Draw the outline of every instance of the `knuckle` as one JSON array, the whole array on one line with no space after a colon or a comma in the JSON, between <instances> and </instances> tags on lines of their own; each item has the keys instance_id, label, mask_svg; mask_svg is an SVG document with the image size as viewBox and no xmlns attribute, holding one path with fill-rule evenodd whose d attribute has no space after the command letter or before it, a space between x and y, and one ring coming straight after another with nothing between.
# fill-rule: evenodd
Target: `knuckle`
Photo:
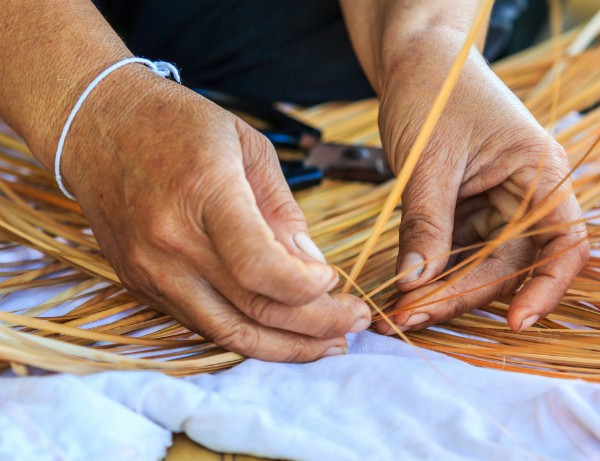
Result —
<instances>
[{"instance_id":1,"label":"knuckle","mask_svg":"<svg viewBox=\"0 0 600 461\"><path fill-rule=\"evenodd\" d=\"M564 283L564 280L570 279L570 275L563 263L557 257L553 257L545 263L542 267L544 274L554 279L556 283Z\"/></svg>"},{"instance_id":2,"label":"knuckle","mask_svg":"<svg viewBox=\"0 0 600 461\"><path fill-rule=\"evenodd\" d=\"M543 178L551 183L557 183L561 181L568 175L569 171L568 166L561 162L555 161L547 161L543 166Z\"/></svg>"},{"instance_id":3,"label":"knuckle","mask_svg":"<svg viewBox=\"0 0 600 461\"><path fill-rule=\"evenodd\" d=\"M248 143L255 147L267 147L270 143L268 139L262 133L255 129L239 117L235 117L234 120L235 127L239 137L242 144Z\"/></svg>"},{"instance_id":4,"label":"knuckle","mask_svg":"<svg viewBox=\"0 0 600 461\"><path fill-rule=\"evenodd\" d=\"M467 297L455 289L451 289L451 294L455 297L449 300L451 314L450 314L449 318L458 317L466 312L471 309L467 303Z\"/></svg>"},{"instance_id":5,"label":"knuckle","mask_svg":"<svg viewBox=\"0 0 600 461\"><path fill-rule=\"evenodd\" d=\"M590 257L590 253L591 247L588 239L586 237L586 239L582 241L577 245L576 250L579 254L580 267L580 271L583 267L588 261Z\"/></svg>"},{"instance_id":6,"label":"knuckle","mask_svg":"<svg viewBox=\"0 0 600 461\"><path fill-rule=\"evenodd\" d=\"M556 144L554 140L544 132L541 133L537 132L532 135L528 133L521 133L521 136L515 136L514 131L507 130L504 134L506 143L509 147L508 152L518 160L520 164L529 163L533 161L537 164L537 160L547 158L549 152L552 153L556 148Z\"/></svg>"},{"instance_id":7,"label":"knuckle","mask_svg":"<svg viewBox=\"0 0 600 461\"><path fill-rule=\"evenodd\" d=\"M497 291L496 289L497 296L503 296L512 295L523 283L527 278L527 273L525 272L513 276L502 281L498 286ZM526 264L529 265L530 261Z\"/></svg>"},{"instance_id":8,"label":"knuckle","mask_svg":"<svg viewBox=\"0 0 600 461\"><path fill-rule=\"evenodd\" d=\"M259 206L261 209L268 208L270 217L278 221L295 222L304 224L304 218L298 206L289 193L281 188L275 188L274 191L269 194L259 202Z\"/></svg>"},{"instance_id":9,"label":"knuckle","mask_svg":"<svg viewBox=\"0 0 600 461\"><path fill-rule=\"evenodd\" d=\"M440 235L444 235L446 231L441 225L437 223L435 218L425 213L416 211L412 212L408 212L403 216L400 228L401 236L417 237L422 240L439 239Z\"/></svg>"},{"instance_id":10,"label":"knuckle","mask_svg":"<svg viewBox=\"0 0 600 461\"><path fill-rule=\"evenodd\" d=\"M244 163L247 173L251 174L257 170L261 170L261 173L265 174L265 164L271 168L266 169L266 173L279 173L278 163L276 160L276 152L274 147L270 140L260 132L238 118L236 121L241 146L245 153Z\"/></svg>"},{"instance_id":11,"label":"knuckle","mask_svg":"<svg viewBox=\"0 0 600 461\"><path fill-rule=\"evenodd\" d=\"M128 290L137 295L147 296L160 294L162 291L161 287L168 286L168 280L165 271L157 270L157 264L152 254L144 247L133 245L125 254L123 262L118 268L117 272L121 281Z\"/></svg>"},{"instance_id":12,"label":"knuckle","mask_svg":"<svg viewBox=\"0 0 600 461\"><path fill-rule=\"evenodd\" d=\"M590 254L591 248L586 227L585 225L579 225L571 232L570 239L572 241L574 246L571 251L575 255L576 267L577 272L581 271L590 258Z\"/></svg>"},{"instance_id":13,"label":"knuckle","mask_svg":"<svg viewBox=\"0 0 600 461\"><path fill-rule=\"evenodd\" d=\"M471 309L468 303L468 294L464 292L464 288L460 286L462 284L449 284L440 291L431 296L431 305L425 308L427 313L432 317L426 324L430 324L443 322L459 316ZM435 291L435 285L431 285L433 287L425 293Z\"/></svg>"},{"instance_id":14,"label":"knuckle","mask_svg":"<svg viewBox=\"0 0 600 461\"><path fill-rule=\"evenodd\" d=\"M282 317L281 306L276 305L272 300L260 295L251 294L248 301L246 303L247 309L247 314L253 319L265 326L272 327L280 327L293 321L293 314L291 311L289 316Z\"/></svg>"},{"instance_id":15,"label":"knuckle","mask_svg":"<svg viewBox=\"0 0 600 461\"><path fill-rule=\"evenodd\" d=\"M541 167L543 175L550 178L557 178L562 179L568 173L569 169L568 157L563 147L554 140L550 140L550 144L548 144L548 140L544 139L543 141L536 144L531 144L523 150L528 153L524 158L525 161L518 162L535 173Z\"/></svg>"},{"instance_id":16,"label":"knuckle","mask_svg":"<svg viewBox=\"0 0 600 461\"><path fill-rule=\"evenodd\" d=\"M560 246L560 248L556 248L550 257L549 261L544 264L544 272L550 276L564 283L569 282L583 269L589 259L591 246L587 237L587 232L585 225L581 225L571 230L566 240Z\"/></svg>"},{"instance_id":17,"label":"knuckle","mask_svg":"<svg viewBox=\"0 0 600 461\"><path fill-rule=\"evenodd\" d=\"M269 313L271 302L268 298L249 292L245 300L242 300L242 305L246 306L245 312L253 319L265 325L271 320L271 314Z\"/></svg>"},{"instance_id":18,"label":"knuckle","mask_svg":"<svg viewBox=\"0 0 600 461\"><path fill-rule=\"evenodd\" d=\"M228 172L219 171L219 175L214 175L203 183L197 182L196 181L194 191L191 195L192 201L189 197L183 200L192 205L191 213L197 213L198 208L196 204L200 204L200 215L201 221L205 226L210 222L220 223L228 217L237 214L237 205L234 194L224 193L227 189L228 185L238 181L233 171Z\"/></svg>"},{"instance_id":19,"label":"knuckle","mask_svg":"<svg viewBox=\"0 0 600 461\"><path fill-rule=\"evenodd\" d=\"M298 339L291 344L287 353L286 357L286 361L291 362L303 362L309 360L310 350L309 344L306 340Z\"/></svg>"},{"instance_id":20,"label":"knuckle","mask_svg":"<svg viewBox=\"0 0 600 461\"><path fill-rule=\"evenodd\" d=\"M560 162L565 165L569 165L568 159L568 155L566 151L562 145L552 138L551 137L551 142L550 149L551 155Z\"/></svg>"},{"instance_id":21,"label":"knuckle","mask_svg":"<svg viewBox=\"0 0 600 461\"><path fill-rule=\"evenodd\" d=\"M260 333L257 328L245 325L238 321L234 320L230 320L220 324L212 334L212 340L216 345L225 349L251 356L255 355L258 350L260 342Z\"/></svg>"},{"instance_id":22,"label":"knuckle","mask_svg":"<svg viewBox=\"0 0 600 461\"><path fill-rule=\"evenodd\" d=\"M504 271L511 270L518 270L530 266L535 260L539 252L530 239L521 239L523 240L510 241L503 244L493 253L492 257L502 259L505 264L503 263Z\"/></svg>"},{"instance_id":23,"label":"knuckle","mask_svg":"<svg viewBox=\"0 0 600 461\"><path fill-rule=\"evenodd\" d=\"M327 305L325 309L321 309L318 320L311 325L315 332L314 337L322 339L339 337L347 333L356 319L356 314L351 312L355 312L359 307L357 298L352 298L348 296L336 299L337 305L326 301ZM366 312L370 315L369 311Z\"/></svg>"},{"instance_id":24,"label":"knuckle","mask_svg":"<svg viewBox=\"0 0 600 461\"><path fill-rule=\"evenodd\" d=\"M183 226L176 221L172 216L163 214L148 220L145 227L144 236L147 241L154 247L158 249L177 252L184 252L188 243L183 236Z\"/></svg>"},{"instance_id":25,"label":"knuckle","mask_svg":"<svg viewBox=\"0 0 600 461\"><path fill-rule=\"evenodd\" d=\"M320 327L315 337L322 339L327 338L332 338L337 337L346 333L344 328L346 322L339 319L334 319L330 322L323 322Z\"/></svg>"},{"instance_id":26,"label":"knuckle","mask_svg":"<svg viewBox=\"0 0 600 461\"><path fill-rule=\"evenodd\" d=\"M502 257L505 261L506 271L510 270L512 274L512 272L517 272L531 266L535 259L534 256L537 252L527 251L521 251L518 248L513 251ZM514 281L516 279L522 278L526 276L526 272L514 277L508 280ZM504 275L511 275L509 273Z\"/></svg>"}]
</instances>

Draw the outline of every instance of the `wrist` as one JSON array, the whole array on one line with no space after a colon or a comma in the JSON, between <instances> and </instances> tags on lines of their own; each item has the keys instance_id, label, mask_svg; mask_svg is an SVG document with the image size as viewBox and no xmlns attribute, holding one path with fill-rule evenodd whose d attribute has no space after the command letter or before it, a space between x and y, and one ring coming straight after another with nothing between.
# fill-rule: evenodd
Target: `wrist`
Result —
<instances>
[{"instance_id":1,"label":"wrist","mask_svg":"<svg viewBox=\"0 0 600 461\"><path fill-rule=\"evenodd\" d=\"M412 0L340 0L345 20L354 48L365 72L376 92L380 93L381 83L385 77L386 67L395 60L397 54L410 53L413 42L430 39L438 35L459 35L462 39L467 35L473 23L480 4L480 0L454 0L450 2L435 0L421 0L417 2ZM483 46L484 33L483 31L477 46Z\"/></svg>"},{"instance_id":2,"label":"wrist","mask_svg":"<svg viewBox=\"0 0 600 461\"><path fill-rule=\"evenodd\" d=\"M107 75L91 92L85 100L76 115L66 137L60 166L60 170L68 189L78 194L89 188L89 175L97 176L97 171L101 170L106 178L120 176L118 157L121 150L126 150L125 137L137 128L130 126L142 102L152 98L167 81L157 76L143 64L132 63L124 66ZM63 115L62 120L66 120L81 94L77 94ZM51 146L53 163L56 149L56 141ZM64 124L58 130L58 136L62 132ZM156 119L161 115L156 114ZM141 128L138 124L137 131Z\"/></svg>"},{"instance_id":3,"label":"wrist","mask_svg":"<svg viewBox=\"0 0 600 461\"><path fill-rule=\"evenodd\" d=\"M431 92L436 94L439 89L465 41L466 35L461 31L451 27L443 26L436 26L426 31L397 34L395 38L397 45L383 51L381 71L378 78L380 83L378 93L380 97L388 91L396 91L401 85L405 94L412 86L420 94ZM478 49L473 47L463 71L463 75L470 73L473 69L482 65L488 67Z\"/></svg>"}]
</instances>

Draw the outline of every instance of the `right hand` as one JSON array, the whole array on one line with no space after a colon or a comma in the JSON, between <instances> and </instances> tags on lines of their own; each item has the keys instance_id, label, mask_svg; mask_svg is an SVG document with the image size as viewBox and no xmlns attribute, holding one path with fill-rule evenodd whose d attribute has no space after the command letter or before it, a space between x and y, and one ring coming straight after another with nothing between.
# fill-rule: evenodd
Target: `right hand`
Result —
<instances>
[{"instance_id":1,"label":"right hand","mask_svg":"<svg viewBox=\"0 0 600 461\"><path fill-rule=\"evenodd\" d=\"M238 118L184 87L156 76L142 66L128 66L98 87L81 109L65 147L62 170L70 188L76 196L105 255L124 285L136 296L228 350L263 360L303 362L346 352L345 333L365 330L370 324L370 309L355 296L328 293L338 282L337 272L325 263L317 247L309 240L306 222L283 177L273 146L259 133Z\"/></svg>"}]
</instances>

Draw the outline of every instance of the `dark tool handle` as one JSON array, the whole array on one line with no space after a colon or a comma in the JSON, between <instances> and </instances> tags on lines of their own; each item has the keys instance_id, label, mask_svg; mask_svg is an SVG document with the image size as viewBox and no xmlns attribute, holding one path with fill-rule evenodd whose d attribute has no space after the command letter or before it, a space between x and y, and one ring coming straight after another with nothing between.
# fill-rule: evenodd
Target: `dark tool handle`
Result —
<instances>
[{"instance_id":1,"label":"dark tool handle","mask_svg":"<svg viewBox=\"0 0 600 461\"><path fill-rule=\"evenodd\" d=\"M260 130L263 135L275 146L297 150L301 144L301 140L296 135L277 132L278 131L264 130Z\"/></svg>"},{"instance_id":2,"label":"dark tool handle","mask_svg":"<svg viewBox=\"0 0 600 461\"><path fill-rule=\"evenodd\" d=\"M292 191L296 191L317 185L321 183L323 178L323 173L318 167L306 167L301 159L296 161L279 161L285 178L288 185Z\"/></svg>"},{"instance_id":3,"label":"dark tool handle","mask_svg":"<svg viewBox=\"0 0 600 461\"><path fill-rule=\"evenodd\" d=\"M270 129L264 130L265 135L275 144L281 144L272 139L272 136L285 136L287 140L283 144L308 150L310 148L320 140L321 134L320 130L305 124L276 109L272 106L265 103L247 100L243 100L231 95L216 91L204 89L195 88L194 91L221 106L228 109L243 112L264 121L270 125Z\"/></svg>"}]
</instances>

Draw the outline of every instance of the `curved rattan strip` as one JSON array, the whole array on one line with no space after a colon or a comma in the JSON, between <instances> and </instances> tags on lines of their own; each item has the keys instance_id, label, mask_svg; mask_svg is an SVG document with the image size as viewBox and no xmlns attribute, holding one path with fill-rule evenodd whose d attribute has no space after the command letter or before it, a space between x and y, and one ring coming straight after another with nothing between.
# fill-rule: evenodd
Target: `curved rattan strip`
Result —
<instances>
[{"instance_id":1,"label":"curved rattan strip","mask_svg":"<svg viewBox=\"0 0 600 461\"><path fill-rule=\"evenodd\" d=\"M0 237L7 252L17 244L36 249L44 255L35 260L0 267L0 294L8 296L52 286L61 290L37 306L23 306L0 314L0 359L7 364L25 364L56 371L83 373L109 369L158 369L177 376L228 368L243 358L222 350L190 332L164 315L142 305L119 286L118 279L99 251L79 207L63 198L54 187L51 176L28 156L26 147L15 137L0 133L0 190ZM500 300L434 329L409 334L414 343L481 366L553 376L600 380L600 258L594 256L575 281L556 312L529 331L518 334L509 331L502 319L506 314L509 300ZM325 252L330 262L347 271L352 267L391 188L391 184L375 185L329 181L316 189L299 193L297 198L307 217L314 239ZM332 141L377 143L377 103L370 100L346 104L335 103L299 111L299 118L323 128L325 139ZM560 113L564 114L600 100L600 90L597 77L600 73L599 47L568 59L561 70L562 86L568 88L560 102ZM552 68L551 46L544 44L497 65L499 74L523 99ZM366 291L375 290L394 275L398 225L401 215L400 206L394 213L357 283ZM582 207L591 215L600 213L600 150L588 155L575 182L575 188ZM559 136L574 163L585 154L600 133L600 112L596 108ZM537 96L529 101L539 119L548 120L548 98ZM70 300L75 306L61 316L47 317L52 308ZM388 288L377 293L373 300L380 306L385 306L394 288ZM589 223L593 248L598 249L598 234L594 223ZM575 32L561 38L560 45L564 51L572 43ZM24 367L14 366L14 370L24 372Z\"/></svg>"}]
</instances>

